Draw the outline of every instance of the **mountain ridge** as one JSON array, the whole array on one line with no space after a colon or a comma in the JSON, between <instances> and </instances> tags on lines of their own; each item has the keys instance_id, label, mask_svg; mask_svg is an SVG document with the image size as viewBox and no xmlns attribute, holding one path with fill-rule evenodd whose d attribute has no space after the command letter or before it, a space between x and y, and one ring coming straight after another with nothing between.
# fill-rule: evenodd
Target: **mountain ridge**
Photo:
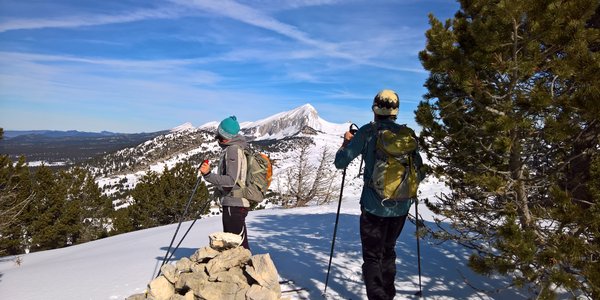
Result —
<instances>
[{"instance_id":1,"label":"mountain ridge","mask_svg":"<svg viewBox=\"0 0 600 300\"><path fill-rule=\"evenodd\" d=\"M127 133L120 133L107 131L93 132L74 130L4 130L4 139L10 139L23 136L41 136L50 138L73 137L88 137L109 136L123 134Z\"/></svg>"},{"instance_id":2,"label":"mountain ridge","mask_svg":"<svg viewBox=\"0 0 600 300\"><path fill-rule=\"evenodd\" d=\"M123 194L122 186L133 188L141 177L150 172L161 173L165 168L170 169L179 163L189 163L193 165L198 165L204 160L215 161L219 159L221 148L214 137L218 122L210 122L198 127L194 127L187 123L178 126L181 130L172 131L153 138L134 147L125 148L88 163L86 167L91 170L97 177L97 181L107 194ZM318 112L309 103L286 112L282 112L254 122L245 122L241 124L243 135L247 136L250 146L270 156L275 166L276 173L284 174L298 156L298 149L305 146L310 148L307 159L309 164L317 164L323 148L328 148L331 154L338 147L342 134L348 128L346 124L339 124L331 123L319 117ZM272 186L278 185L277 178ZM331 172L336 171L331 164Z\"/></svg>"},{"instance_id":3,"label":"mountain ridge","mask_svg":"<svg viewBox=\"0 0 600 300\"><path fill-rule=\"evenodd\" d=\"M241 132L245 135L251 137L255 140L283 139L292 136L296 136L301 133L310 134L311 130L306 129L311 128L317 132L326 132L339 131L343 132L351 123L345 123L339 124L329 122L320 117L317 110L309 102L303 105L290 110L278 113L259 120L240 123ZM197 127L201 129L214 130L218 125L219 121L212 121Z\"/></svg>"}]
</instances>

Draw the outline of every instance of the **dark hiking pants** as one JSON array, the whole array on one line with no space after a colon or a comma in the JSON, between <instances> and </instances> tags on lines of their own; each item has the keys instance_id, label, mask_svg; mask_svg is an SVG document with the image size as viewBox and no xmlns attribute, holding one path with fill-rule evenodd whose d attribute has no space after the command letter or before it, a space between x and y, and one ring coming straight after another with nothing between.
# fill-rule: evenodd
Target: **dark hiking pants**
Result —
<instances>
[{"instance_id":1,"label":"dark hiking pants","mask_svg":"<svg viewBox=\"0 0 600 300\"><path fill-rule=\"evenodd\" d=\"M237 234L243 236L242 246L247 249L250 250L248 242L247 231L245 221L245 219L248 213L248 208L243 207L229 206L223 206L223 214L222 218L223 226L223 231L225 232Z\"/></svg>"},{"instance_id":2,"label":"dark hiking pants","mask_svg":"<svg viewBox=\"0 0 600 300\"><path fill-rule=\"evenodd\" d=\"M403 228L407 216L395 217L379 217L370 213L363 211L360 218L360 230L362 246L363 260L362 270L367 292L368 299L373 300L382 300L393 299L396 293L395 285L396 263L395 243Z\"/></svg>"}]
</instances>

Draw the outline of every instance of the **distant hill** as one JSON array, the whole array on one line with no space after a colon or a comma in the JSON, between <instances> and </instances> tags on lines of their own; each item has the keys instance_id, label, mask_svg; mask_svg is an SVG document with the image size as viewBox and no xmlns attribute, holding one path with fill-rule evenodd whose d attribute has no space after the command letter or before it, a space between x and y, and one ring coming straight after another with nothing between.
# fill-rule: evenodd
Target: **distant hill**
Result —
<instances>
[{"instance_id":1,"label":"distant hill","mask_svg":"<svg viewBox=\"0 0 600 300\"><path fill-rule=\"evenodd\" d=\"M69 137L102 137L109 136L120 135L120 133L108 132L109 131L95 132L86 132L74 130L63 131L51 130L25 130L21 131L17 130L5 130L4 133L4 139L11 139L17 137L34 135L40 137L54 138Z\"/></svg>"},{"instance_id":2,"label":"distant hill","mask_svg":"<svg viewBox=\"0 0 600 300\"><path fill-rule=\"evenodd\" d=\"M68 131L39 130L27 131L16 131L8 130L4 132L4 139L0 141L0 153L9 155L12 159L16 160L19 156L24 155L29 162L38 161L44 161L49 163L58 162L63 162L67 164L71 164L81 162L97 156L117 151L121 149L134 146L167 132L163 131L148 133L139 133L131 134L107 132L108 131L96 132L84 132L72 130Z\"/></svg>"}]
</instances>

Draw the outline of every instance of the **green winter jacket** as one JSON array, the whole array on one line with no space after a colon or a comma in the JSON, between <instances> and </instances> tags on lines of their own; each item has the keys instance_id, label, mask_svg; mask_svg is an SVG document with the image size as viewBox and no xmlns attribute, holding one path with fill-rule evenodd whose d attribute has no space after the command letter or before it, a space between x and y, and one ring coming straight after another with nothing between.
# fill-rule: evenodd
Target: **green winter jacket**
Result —
<instances>
[{"instance_id":1,"label":"green winter jacket","mask_svg":"<svg viewBox=\"0 0 600 300\"><path fill-rule=\"evenodd\" d=\"M375 163L376 136L377 128L384 129L390 129L400 125L395 123L393 120L386 119L372 122L361 127L346 147L340 148L336 154L334 163L337 169L343 169L347 167L353 159L361 155L364 159L364 173L363 177L364 183L360 201L361 208L370 213L382 217L394 217L406 215L414 199L410 201L395 201L392 206L387 202L384 207L381 198L374 189L370 187L370 183ZM420 180L423 176L422 171L422 159L417 149L413 154L413 159L415 166L418 171Z\"/></svg>"}]
</instances>

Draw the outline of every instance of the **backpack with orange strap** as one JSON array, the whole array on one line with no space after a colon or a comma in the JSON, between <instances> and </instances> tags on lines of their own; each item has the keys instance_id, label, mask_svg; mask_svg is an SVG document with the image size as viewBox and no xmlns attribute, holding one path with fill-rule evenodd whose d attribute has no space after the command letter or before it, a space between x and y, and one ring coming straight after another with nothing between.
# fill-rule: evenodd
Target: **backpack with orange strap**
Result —
<instances>
[{"instance_id":1,"label":"backpack with orange strap","mask_svg":"<svg viewBox=\"0 0 600 300\"><path fill-rule=\"evenodd\" d=\"M245 180L238 183L242 189L234 191L234 196L245 198L252 201L260 202L264 199L272 180L272 166L270 158L265 153L256 152L249 149L243 150L246 161Z\"/></svg>"}]
</instances>

